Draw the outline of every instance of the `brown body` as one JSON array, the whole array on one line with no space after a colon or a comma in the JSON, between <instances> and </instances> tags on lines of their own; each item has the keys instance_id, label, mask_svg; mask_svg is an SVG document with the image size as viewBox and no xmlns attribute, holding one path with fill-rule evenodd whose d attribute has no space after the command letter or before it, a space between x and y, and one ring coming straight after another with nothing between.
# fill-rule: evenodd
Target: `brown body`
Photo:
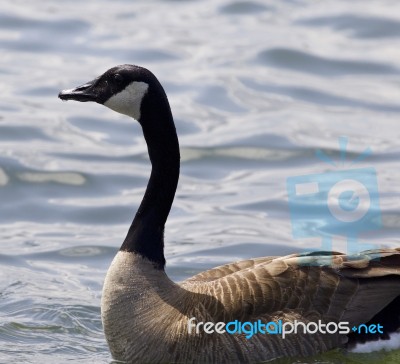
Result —
<instances>
[{"instance_id":1,"label":"brown body","mask_svg":"<svg viewBox=\"0 0 400 364\"><path fill-rule=\"evenodd\" d=\"M328 322L348 321L349 327L367 322L400 294L400 249L381 251L381 259L372 260L376 255L365 252L356 260L349 260L346 255L320 256L301 256L270 257L247 260L221 266L199 274L179 284L172 282L163 270L155 269L153 263L133 253L119 251L108 272L104 286L102 304L102 318L107 339L114 358L134 363L253 363L291 356L307 356L345 345L347 341L346 335L332 334L289 334L284 340L280 335L258 334L247 340L244 335L222 334L188 333L188 319L195 317L197 322L255 321L260 319L264 322L275 321Z\"/></svg>"}]
</instances>

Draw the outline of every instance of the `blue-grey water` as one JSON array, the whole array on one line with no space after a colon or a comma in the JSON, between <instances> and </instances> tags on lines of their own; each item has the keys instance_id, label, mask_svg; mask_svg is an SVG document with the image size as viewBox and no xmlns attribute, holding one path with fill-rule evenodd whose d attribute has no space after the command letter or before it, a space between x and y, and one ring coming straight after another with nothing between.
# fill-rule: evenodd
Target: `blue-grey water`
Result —
<instances>
[{"instance_id":1,"label":"blue-grey water","mask_svg":"<svg viewBox=\"0 0 400 364\"><path fill-rule=\"evenodd\" d=\"M99 308L102 284L107 268L123 239L144 191L150 168L140 128L134 121L96 104L62 103L57 97L59 90L76 86L92 79L114 65L128 63L145 66L155 73L166 89L179 133L182 159L181 176L175 201L166 228L166 253L169 275L175 280L181 280L201 270L242 258L296 252L308 247L318 250L320 242L316 237L296 239L293 234L286 182L289 177L312 174L322 174L341 168L374 168L376 175L381 219L375 231L361 231L359 247L399 246L400 212L400 5L396 0L254 1L210 0L198 1L55 0L32 1L1 1L0 24L0 363L110 363L111 359L102 330ZM369 354L335 353L307 362L340 363L398 363L400 355L396 350ZM338 235L333 239L332 250L347 250L346 238ZM317 149L336 162L335 167L317 158ZM373 153L358 163L353 163L367 147ZM346 155L339 147L340 137L347 137Z\"/></svg>"}]
</instances>

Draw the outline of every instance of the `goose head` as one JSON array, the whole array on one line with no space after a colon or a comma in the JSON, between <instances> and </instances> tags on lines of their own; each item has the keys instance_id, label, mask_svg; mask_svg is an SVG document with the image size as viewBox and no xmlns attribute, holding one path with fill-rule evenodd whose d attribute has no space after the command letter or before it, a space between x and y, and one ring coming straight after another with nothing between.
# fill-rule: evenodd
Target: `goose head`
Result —
<instances>
[{"instance_id":1,"label":"goose head","mask_svg":"<svg viewBox=\"0 0 400 364\"><path fill-rule=\"evenodd\" d=\"M148 70L142 67L124 64L114 67L108 70L103 74L95 79L75 88L61 91L58 96L62 100L73 100L83 102L95 102L103 105L119 113L127 115L135 119L140 122L142 113L142 103L150 88L157 89L161 86L153 74Z\"/></svg>"}]
</instances>

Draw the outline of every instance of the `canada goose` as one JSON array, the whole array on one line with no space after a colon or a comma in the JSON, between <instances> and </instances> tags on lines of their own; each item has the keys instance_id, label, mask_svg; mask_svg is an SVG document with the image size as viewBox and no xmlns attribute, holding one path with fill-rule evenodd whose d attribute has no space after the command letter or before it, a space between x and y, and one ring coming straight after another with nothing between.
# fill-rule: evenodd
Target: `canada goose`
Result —
<instances>
[{"instance_id":1,"label":"canada goose","mask_svg":"<svg viewBox=\"0 0 400 364\"><path fill-rule=\"evenodd\" d=\"M126 236L107 273L103 289L101 308L104 331L113 357L118 360L137 363L177 362L182 363L250 363L270 360L281 357L306 356L346 345L348 335L341 333L306 333L288 334L285 338L277 334L256 334L248 340L245 334L211 333L210 327L189 330L189 326L202 322L271 322L295 322L309 323L348 322L349 328L375 319L383 325L390 321L392 330L398 329L400 310L400 248L362 252L354 256L333 252L323 252L251 259L224 265L201 273L178 284L170 280L164 270L164 226L174 198L179 177L180 157L178 140L170 106L163 88L155 76L145 68L132 65L121 65L110 69L94 80L76 88L60 92L59 98L63 100L93 101L136 119L142 127L152 166L151 175L143 199Z\"/></svg>"}]
</instances>

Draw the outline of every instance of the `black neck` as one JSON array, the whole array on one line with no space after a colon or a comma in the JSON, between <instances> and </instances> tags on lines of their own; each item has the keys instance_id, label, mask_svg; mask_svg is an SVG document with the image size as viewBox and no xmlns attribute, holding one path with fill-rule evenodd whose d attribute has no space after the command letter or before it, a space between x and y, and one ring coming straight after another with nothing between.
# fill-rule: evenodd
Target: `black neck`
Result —
<instances>
[{"instance_id":1,"label":"black neck","mask_svg":"<svg viewBox=\"0 0 400 364\"><path fill-rule=\"evenodd\" d=\"M129 230L126 238L120 249L124 251L135 252L154 262L157 268L163 269L165 265L164 250L164 226L171 208L176 190L179 177L180 159L178 139L169 104L161 85L156 91L149 91L145 96L142 102L140 123L142 127L152 165L152 170L145 194Z\"/></svg>"}]
</instances>

